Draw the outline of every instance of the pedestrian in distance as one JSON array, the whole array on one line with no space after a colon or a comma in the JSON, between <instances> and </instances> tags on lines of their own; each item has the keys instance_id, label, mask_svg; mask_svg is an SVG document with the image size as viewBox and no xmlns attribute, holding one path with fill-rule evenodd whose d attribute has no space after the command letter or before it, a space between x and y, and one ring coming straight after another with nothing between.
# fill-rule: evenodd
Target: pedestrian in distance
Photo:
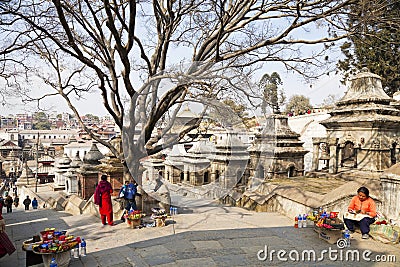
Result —
<instances>
[{"instance_id":1,"label":"pedestrian in distance","mask_svg":"<svg viewBox=\"0 0 400 267\"><path fill-rule=\"evenodd\" d=\"M25 207L25 210L29 210L29 207L31 203L31 200L28 195L25 200L24 199L23 203Z\"/></svg>"},{"instance_id":2,"label":"pedestrian in distance","mask_svg":"<svg viewBox=\"0 0 400 267\"><path fill-rule=\"evenodd\" d=\"M108 225L112 226L114 225L113 218L113 211L112 206L111 195L113 191L111 184L107 181L107 175L102 175L101 180L96 187L94 195L94 203L99 206L99 211L101 218L102 224L106 226L108 222Z\"/></svg>"},{"instance_id":3,"label":"pedestrian in distance","mask_svg":"<svg viewBox=\"0 0 400 267\"><path fill-rule=\"evenodd\" d=\"M38 207L38 202L35 196L32 201L32 207L33 209L37 209Z\"/></svg>"},{"instance_id":4,"label":"pedestrian in distance","mask_svg":"<svg viewBox=\"0 0 400 267\"><path fill-rule=\"evenodd\" d=\"M17 208L19 205L19 199L18 195L15 195L14 200L14 206Z\"/></svg>"},{"instance_id":5,"label":"pedestrian in distance","mask_svg":"<svg viewBox=\"0 0 400 267\"><path fill-rule=\"evenodd\" d=\"M5 205L7 209L7 213L11 213L12 212L13 198L9 195L7 195L6 199L4 201Z\"/></svg>"}]
</instances>

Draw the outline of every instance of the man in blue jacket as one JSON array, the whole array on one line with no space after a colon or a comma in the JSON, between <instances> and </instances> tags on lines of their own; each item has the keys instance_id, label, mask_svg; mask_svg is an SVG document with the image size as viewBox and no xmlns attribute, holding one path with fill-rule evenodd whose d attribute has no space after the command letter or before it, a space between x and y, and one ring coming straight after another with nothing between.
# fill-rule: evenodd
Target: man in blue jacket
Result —
<instances>
[{"instance_id":1,"label":"man in blue jacket","mask_svg":"<svg viewBox=\"0 0 400 267\"><path fill-rule=\"evenodd\" d=\"M137 183L131 180L128 184L126 184L121 188L119 196L123 196L125 204L125 213L129 212L131 210L129 209L137 210L136 201L135 202L135 197L137 193ZM121 220L124 221L124 217L121 217Z\"/></svg>"}]
</instances>

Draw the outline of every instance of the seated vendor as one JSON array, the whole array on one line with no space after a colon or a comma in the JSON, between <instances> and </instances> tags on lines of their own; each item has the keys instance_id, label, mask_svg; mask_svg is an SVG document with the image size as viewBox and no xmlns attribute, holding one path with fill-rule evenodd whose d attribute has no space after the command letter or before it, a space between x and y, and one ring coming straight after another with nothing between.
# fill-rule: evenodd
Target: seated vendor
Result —
<instances>
[{"instance_id":1,"label":"seated vendor","mask_svg":"<svg viewBox=\"0 0 400 267\"><path fill-rule=\"evenodd\" d=\"M358 214L362 214L369 215L359 220L355 220L344 218L344 222L347 228L353 233L355 225L359 225L362 235L362 239L368 239L370 230L370 224L374 223L376 214L376 207L375 203L373 199L369 197L369 190L365 187L360 187L357 191L358 195L353 197L348 208L348 212Z\"/></svg>"}]
</instances>

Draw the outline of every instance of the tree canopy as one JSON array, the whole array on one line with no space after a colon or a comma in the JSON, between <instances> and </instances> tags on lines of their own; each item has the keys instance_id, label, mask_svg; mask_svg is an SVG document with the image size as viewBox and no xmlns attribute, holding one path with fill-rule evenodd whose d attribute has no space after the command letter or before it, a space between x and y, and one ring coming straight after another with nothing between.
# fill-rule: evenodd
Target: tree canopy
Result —
<instances>
[{"instance_id":1,"label":"tree canopy","mask_svg":"<svg viewBox=\"0 0 400 267\"><path fill-rule=\"evenodd\" d=\"M345 81L349 76L358 72L362 67L366 67L372 72L381 76L384 90L390 95L398 91L400 87L400 71L398 62L400 61L400 1L383 0L377 1L360 1L360 3L349 7L350 11L348 17L348 26L355 29L355 34L350 36L348 40L340 47L345 57L338 62L338 68L345 73ZM372 16L379 19L365 20L365 18ZM360 23L361 19L364 22Z\"/></svg>"},{"instance_id":2,"label":"tree canopy","mask_svg":"<svg viewBox=\"0 0 400 267\"><path fill-rule=\"evenodd\" d=\"M44 112L36 112L33 116L33 121L32 128L35 130L50 130L51 128L51 124L48 119L48 115Z\"/></svg>"},{"instance_id":3,"label":"tree canopy","mask_svg":"<svg viewBox=\"0 0 400 267\"><path fill-rule=\"evenodd\" d=\"M310 103L310 99L302 95L294 95L290 97L286 106L286 112L289 113L294 113L294 115L299 115L306 114L308 110L310 110L313 108L311 104Z\"/></svg>"},{"instance_id":4,"label":"tree canopy","mask_svg":"<svg viewBox=\"0 0 400 267\"><path fill-rule=\"evenodd\" d=\"M353 33L342 20L349 10L345 8L358 1L354 0L270 1L240 0L223 1L209 0L140 0L130 1L122 0L26 1L11 0L0 2L0 35L2 39L0 46L1 64L0 73L8 87L19 91L25 100L40 102L48 96L58 95L64 99L81 125L95 140L108 147L134 175L138 180L139 162L143 157L157 153L165 147L177 143L191 129L186 129L173 137L165 140L164 145L146 146L153 134L160 126L169 129L184 102L201 102L205 108L228 97L245 99L249 104L258 105L263 96L251 82L252 73L263 64L279 61L289 70L307 77L316 77L327 70L326 51L335 41L343 39ZM85 97L87 92L97 92L102 98L102 104L122 130L123 146L100 139L83 124L80 112L74 104L75 100ZM38 77L42 80L41 95L31 94L29 82L38 82ZM317 34L308 34L312 29L318 29ZM312 53L306 53L308 45L312 48ZM194 123L191 127L197 127L200 123Z\"/></svg>"},{"instance_id":5,"label":"tree canopy","mask_svg":"<svg viewBox=\"0 0 400 267\"><path fill-rule=\"evenodd\" d=\"M285 103L286 98L282 89L278 89L278 85L282 85L283 83L281 80L280 76L277 72L273 72L271 75L267 74L264 74L260 81L260 86L263 91L263 97L262 108L264 115L266 112L265 113L266 106L270 106L272 109L274 114L275 113L279 113L280 111L280 106Z\"/></svg>"}]
</instances>

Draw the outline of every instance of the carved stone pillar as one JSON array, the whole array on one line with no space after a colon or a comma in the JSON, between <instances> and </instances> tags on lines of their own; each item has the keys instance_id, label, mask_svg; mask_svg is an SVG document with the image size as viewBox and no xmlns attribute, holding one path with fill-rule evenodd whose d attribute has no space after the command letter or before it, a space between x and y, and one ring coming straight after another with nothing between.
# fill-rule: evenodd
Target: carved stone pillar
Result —
<instances>
[{"instance_id":1,"label":"carved stone pillar","mask_svg":"<svg viewBox=\"0 0 400 267\"><path fill-rule=\"evenodd\" d=\"M333 173L333 174L337 173L338 169L337 154L337 150L338 138L330 138L326 140L329 147L330 154L329 167L329 173Z\"/></svg>"},{"instance_id":2,"label":"carved stone pillar","mask_svg":"<svg viewBox=\"0 0 400 267\"><path fill-rule=\"evenodd\" d=\"M313 151L312 166L312 170L314 171L318 171L319 165L319 146L321 141L320 138L312 138L313 146Z\"/></svg>"},{"instance_id":3,"label":"carved stone pillar","mask_svg":"<svg viewBox=\"0 0 400 267\"><path fill-rule=\"evenodd\" d=\"M390 171L384 173L380 179L382 187L382 197L383 195L382 202L383 206L382 207L382 212L387 215L389 219L393 219L398 223L400 223L400 201L399 203L400 195L400 176L396 174L391 173Z\"/></svg>"}]
</instances>

